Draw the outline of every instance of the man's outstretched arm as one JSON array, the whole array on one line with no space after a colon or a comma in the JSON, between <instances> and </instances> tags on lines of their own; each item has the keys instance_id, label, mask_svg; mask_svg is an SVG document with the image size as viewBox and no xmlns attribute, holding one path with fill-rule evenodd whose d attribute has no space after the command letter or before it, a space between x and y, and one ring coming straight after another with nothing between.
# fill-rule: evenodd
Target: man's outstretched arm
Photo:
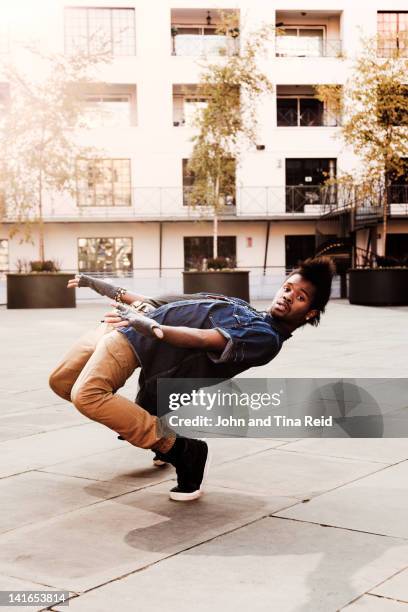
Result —
<instances>
[{"instance_id":1,"label":"man's outstretched arm","mask_svg":"<svg viewBox=\"0 0 408 612\"><path fill-rule=\"evenodd\" d=\"M122 302L129 305L136 301L142 301L151 300L147 296L132 293L125 289L89 275L79 274L68 281L68 288L77 288L86 287L90 288L99 294L114 300Z\"/></svg>"},{"instance_id":2,"label":"man's outstretched arm","mask_svg":"<svg viewBox=\"0 0 408 612\"><path fill-rule=\"evenodd\" d=\"M206 329L192 328L181 326L171 326L158 324L155 320L135 312L124 306L119 305L115 310L105 314L104 321L112 325L117 328L130 326L135 328L139 332L147 336L152 336L178 347L185 348L194 348L211 351L221 351L226 347L227 340L218 329Z\"/></svg>"},{"instance_id":3,"label":"man's outstretched arm","mask_svg":"<svg viewBox=\"0 0 408 612\"><path fill-rule=\"evenodd\" d=\"M177 301L188 299L203 299L195 294L167 294L156 297L152 297L134 293L128 290L89 275L79 274L68 281L68 288L75 288L86 287L90 288L101 295L125 304L131 305L135 302L145 302L156 308L162 305Z\"/></svg>"}]
</instances>

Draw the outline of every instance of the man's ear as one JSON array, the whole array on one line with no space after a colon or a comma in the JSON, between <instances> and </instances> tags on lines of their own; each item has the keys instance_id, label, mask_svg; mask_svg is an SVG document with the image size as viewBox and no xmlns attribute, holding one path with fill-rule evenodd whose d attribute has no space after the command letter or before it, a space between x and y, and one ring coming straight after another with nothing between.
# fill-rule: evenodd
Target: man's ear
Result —
<instances>
[{"instance_id":1,"label":"man's ear","mask_svg":"<svg viewBox=\"0 0 408 612\"><path fill-rule=\"evenodd\" d=\"M315 309L311 309L313 310L308 311L305 316L306 322L313 319L314 318L319 314L319 310Z\"/></svg>"}]
</instances>

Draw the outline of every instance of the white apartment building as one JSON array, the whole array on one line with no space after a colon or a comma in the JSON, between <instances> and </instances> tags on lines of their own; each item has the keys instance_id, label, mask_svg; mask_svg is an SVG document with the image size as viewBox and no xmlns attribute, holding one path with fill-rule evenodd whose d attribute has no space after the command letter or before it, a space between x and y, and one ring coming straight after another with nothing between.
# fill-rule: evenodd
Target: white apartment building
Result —
<instances>
[{"instance_id":1,"label":"white apartment building","mask_svg":"<svg viewBox=\"0 0 408 612\"><path fill-rule=\"evenodd\" d=\"M251 297L269 297L286 271L300 259L315 253L317 246L342 238L342 215L321 216L327 209L327 193L319 189L326 176L354 169L360 162L339 138L339 119L314 96L315 84L344 84L360 48L362 35L373 36L379 31L390 32L398 45L398 32L408 28L408 0L372 0L358 3L351 0L215 0L110 0L64 2L43 0L37 3L27 2L26 14L20 12L10 27L10 53L14 36L39 38L47 51L67 52L80 41L87 46L91 32L101 29L112 43L113 61L100 69L100 77L107 85L84 93L92 128L80 135L84 143L100 147L105 161L88 165L88 180L78 182L76 198L67 196L45 202L45 258L58 260L63 270L97 272L106 276L123 277L123 283L143 291L182 290L182 270L194 266L198 257L211 256L211 216L188 206L188 190L191 180L184 170L192 148L191 115L204 102L196 92L204 57L215 57L226 41L215 32L220 10L233 11L240 19L240 38L266 23L277 24L282 34L268 45L261 67L274 85L274 93L262 99L259 109L258 145L244 154L236 170L236 192L226 197L219 224L219 253L236 259L238 267L251 270ZM408 251L408 178L398 189L390 209L388 252L396 256ZM36 245L9 238L7 222L0 225L0 270L15 270L17 259L37 259ZM362 246L367 242L368 229L362 225L358 240ZM105 114L92 116L94 108L103 109ZM347 244L339 249L347 257Z\"/></svg>"}]
</instances>

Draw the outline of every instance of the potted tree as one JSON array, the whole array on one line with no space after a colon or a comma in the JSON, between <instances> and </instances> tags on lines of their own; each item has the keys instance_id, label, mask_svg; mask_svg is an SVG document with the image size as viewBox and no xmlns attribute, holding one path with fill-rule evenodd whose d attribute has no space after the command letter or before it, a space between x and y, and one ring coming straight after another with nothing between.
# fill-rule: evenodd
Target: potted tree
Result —
<instances>
[{"instance_id":1,"label":"potted tree","mask_svg":"<svg viewBox=\"0 0 408 612\"><path fill-rule=\"evenodd\" d=\"M344 175L327 183L337 183L340 198L351 203L351 230L354 234L354 257L353 268L349 270L349 299L351 303L367 305L395 305L408 304L408 268L405 261L392 261L387 255L387 238L390 207L398 201L398 194L408 190L398 188L398 183L408 184L408 140L407 136L408 118L408 87L406 81L408 69L408 60L396 47L394 52L387 51L387 57L381 57L381 40L368 39L363 41L364 52L357 60L351 77L344 87L344 120L341 133L345 141L363 161L362 172ZM331 86L319 86L318 90L322 99L331 100L336 93ZM365 250L358 247L359 232L365 232ZM382 240L376 240L380 233Z\"/></svg>"},{"instance_id":2,"label":"potted tree","mask_svg":"<svg viewBox=\"0 0 408 612\"><path fill-rule=\"evenodd\" d=\"M73 56L51 55L45 56L33 48L27 50L30 58L26 65L35 66L34 77L11 64L3 67L9 90L8 99L0 127L0 145L3 152L1 166L2 206L1 215L3 222L11 224L10 236L20 233L22 241L36 242L38 247L38 257L36 261L20 264L16 273L7 274L7 308L34 308L75 307L75 291L66 288L67 280L73 274L62 274L55 260L46 252L44 234L44 204L46 200L64 192L75 194L77 174L76 161L79 157L96 156L93 148L80 146L74 137L76 127L86 127L81 121L84 108L80 93L81 89L93 82L89 75L92 68L108 57L101 46L101 51L92 55L78 53Z\"/></svg>"},{"instance_id":3,"label":"potted tree","mask_svg":"<svg viewBox=\"0 0 408 612\"><path fill-rule=\"evenodd\" d=\"M259 68L259 59L265 43L273 32L273 28L267 25L256 32L248 33L240 49L218 61L207 64L201 75L199 86L200 93L207 101L206 106L196 113L194 124L197 132L192 138L193 148L187 167L193 179L188 195L188 204L196 208L200 208L203 213L212 216L213 234L213 260L218 261L219 216L225 212L228 205L235 202L236 178L236 168L244 151L256 146L257 138L257 103L261 95L272 91L272 84ZM185 293L197 291L213 291L249 298L249 271L238 271L235 267L221 268L218 264L214 267L194 272L184 271L184 289ZM224 17L219 29L224 35L232 37L235 41L238 24L231 21L232 17Z\"/></svg>"}]
</instances>

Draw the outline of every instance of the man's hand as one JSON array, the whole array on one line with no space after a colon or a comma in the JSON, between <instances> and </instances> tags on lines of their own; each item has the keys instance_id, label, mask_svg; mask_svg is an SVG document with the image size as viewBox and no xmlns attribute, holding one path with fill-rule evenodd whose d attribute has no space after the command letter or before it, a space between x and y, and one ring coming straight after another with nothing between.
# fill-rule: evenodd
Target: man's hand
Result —
<instances>
[{"instance_id":1,"label":"man's hand","mask_svg":"<svg viewBox=\"0 0 408 612\"><path fill-rule=\"evenodd\" d=\"M156 321L138 313L127 307L120 304L116 306L115 310L105 314L104 318L104 322L110 324L116 328L131 326L143 335L150 337L155 337L159 339L163 339L163 332L160 325Z\"/></svg>"},{"instance_id":2,"label":"man's hand","mask_svg":"<svg viewBox=\"0 0 408 612\"><path fill-rule=\"evenodd\" d=\"M99 294L115 300L118 292L119 288L111 284L101 280L84 274L80 274L75 276L75 278L68 280L67 288L88 287L92 289Z\"/></svg>"}]
</instances>

